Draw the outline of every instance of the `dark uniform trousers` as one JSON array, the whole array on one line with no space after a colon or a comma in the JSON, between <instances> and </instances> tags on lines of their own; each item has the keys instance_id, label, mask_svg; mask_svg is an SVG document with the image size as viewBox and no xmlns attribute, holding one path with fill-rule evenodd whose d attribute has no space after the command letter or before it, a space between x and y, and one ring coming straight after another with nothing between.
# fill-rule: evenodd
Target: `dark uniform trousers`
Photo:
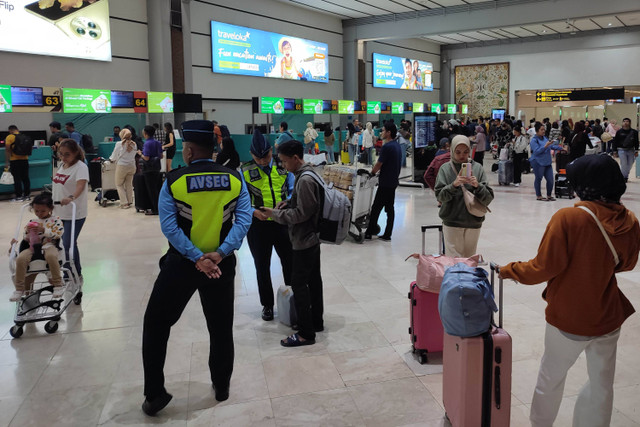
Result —
<instances>
[{"instance_id":1,"label":"dark uniform trousers","mask_svg":"<svg viewBox=\"0 0 640 427\"><path fill-rule=\"evenodd\" d=\"M163 371L171 327L178 321L184 309L196 290L198 290L210 337L209 367L213 386L222 389L229 387L234 361L233 323L234 311L234 284L236 260L234 255L227 256L219 265L222 273L220 279L209 279L202 273L196 270L195 263L170 250L161 260L161 270L153 288L144 318L143 340L144 394L150 401L165 392Z\"/></svg>"},{"instance_id":2,"label":"dark uniform trousers","mask_svg":"<svg viewBox=\"0 0 640 427\"><path fill-rule=\"evenodd\" d=\"M292 248L288 233L288 229L287 225L278 224L274 221L263 221L253 218L252 224L247 235L247 239L251 253L253 257L256 271L261 305L267 307L274 307L274 299L270 269L271 263L272 249L275 248L277 254L280 259L282 267L284 282L288 287L291 283L292 259Z\"/></svg>"},{"instance_id":3,"label":"dark uniform trousers","mask_svg":"<svg viewBox=\"0 0 640 427\"><path fill-rule=\"evenodd\" d=\"M391 237L393 229L395 214L394 205L396 188L392 188L378 187L372 206L370 219L368 228L365 233L369 235L373 235L377 234L376 227L377 229L379 215L384 207L387 216L386 228L384 232L384 236Z\"/></svg>"},{"instance_id":4,"label":"dark uniform trousers","mask_svg":"<svg viewBox=\"0 0 640 427\"><path fill-rule=\"evenodd\" d=\"M315 340L316 331L323 330L323 286L321 274L321 270L320 243L310 248L301 250L293 250L293 268L291 282L298 320L299 334L305 339Z\"/></svg>"}]
</instances>

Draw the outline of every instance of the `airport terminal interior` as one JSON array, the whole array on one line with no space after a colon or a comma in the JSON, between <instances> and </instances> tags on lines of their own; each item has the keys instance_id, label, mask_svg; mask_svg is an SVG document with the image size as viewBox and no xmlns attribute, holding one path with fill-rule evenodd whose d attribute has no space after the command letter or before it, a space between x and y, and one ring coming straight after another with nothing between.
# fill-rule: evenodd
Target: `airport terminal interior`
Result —
<instances>
[{"instance_id":1,"label":"airport terminal interior","mask_svg":"<svg viewBox=\"0 0 640 427\"><path fill-rule=\"evenodd\" d=\"M31 1L0 2L0 139L4 140L10 124L31 135L36 145L30 159L33 196L49 188L54 168L47 143L51 121L74 122L79 132L92 134L96 156L108 157L113 149L113 127L130 124L140 133L146 124L171 122L177 131L184 120L206 119L227 126L243 163L249 160L250 132L257 124L272 144L283 120L300 139L309 121L322 131L329 126L342 141L348 122L376 123L376 134L387 119L465 121L479 116L520 120L528 127L530 120L630 120L632 129L639 128L640 6L637 0L341 0L157 0ZM152 418L143 412L142 320L169 241L161 232L159 217L94 201L97 192L89 192L87 220L78 240L83 269L82 299L65 305L55 331L41 322L27 323L15 334L16 303L8 301L14 290L9 256L0 265L0 427L58 426L450 426L443 401L443 355L435 351L423 365L411 349L409 289L416 276L416 260L407 257L422 250L421 225L442 224L434 191L422 185L417 132L395 196L395 224L391 241L347 238L341 245L321 244L321 267L324 297L324 330L317 334L315 345L285 349L279 341L295 332L278 319L263 321L254 263L246 239L236 254L234 334L235 360L228 401L216 401L208 368L209 335L197 292L171 331L164 373L173 400ZM501 185L491 166L499 161L489 149L485 154L483 169L495 196L481 229L477 252L498 265L533 259L550 218L560 209L574 206L578 198L536 201L533 173L524 174L520 186ZM526 285L504 280L504 328L513 339L510 426L531 426L529 415L545 343L545 284ZM623 323L618 341L611 426L640 426L640 317L636 312ZM13 201L13 186L0 182L0 238L8 252L12 238L20 236L30 214L21 217L22 203ZM588 378L584 352L569 371L555 427L571 426L577 397ZM618 286L635 307L640 309L640 267L617 274ZM640 171L633 165L621 203L633 213L640 213ZM284 282L280 261L274 252L271 265L274 293ZM427 231L425 253L438 252L438 233ZM406 58L421 71L403 83ZM294 45L291 65L286 59L284 38ZM173 167L181 164L182 148L179 144ZM600 261L588 258L568 261L589 264Z\"/></svg>"}]
</instances>

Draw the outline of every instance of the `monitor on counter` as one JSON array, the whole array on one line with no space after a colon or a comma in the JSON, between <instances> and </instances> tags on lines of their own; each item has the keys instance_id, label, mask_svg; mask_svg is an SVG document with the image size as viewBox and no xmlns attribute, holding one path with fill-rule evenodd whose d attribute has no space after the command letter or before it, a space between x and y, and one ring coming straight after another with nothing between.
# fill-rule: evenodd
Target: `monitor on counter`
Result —
<instances>
[{"instance_id":1,"label":"monitor on counter","mask_svg":"<svg viewBox=\"0 0 640 427\"><path fill-rule=\"evenodd\" d=\"M11 86L11 93L12 101L14 106L41 107L43 106L43 87L27 87Z\"/></svg>"},{"instance_id":2,"label":"monitor on counter","mask_svg":"<svg viewBox=\"0 0 640 427\"><path fill-rule=\"evenodd\" d=\"M131 91L111 91L111 102L113 108L134 108L134 93Z\"/></svg>"}]
</instances>

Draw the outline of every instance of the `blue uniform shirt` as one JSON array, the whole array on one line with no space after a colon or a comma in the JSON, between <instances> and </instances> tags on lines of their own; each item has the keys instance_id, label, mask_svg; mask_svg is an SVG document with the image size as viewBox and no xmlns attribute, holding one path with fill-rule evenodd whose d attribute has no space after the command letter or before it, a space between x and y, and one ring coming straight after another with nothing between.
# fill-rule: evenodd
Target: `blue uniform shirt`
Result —
<instances>
[{"instance_id":1,"label":"blue uniform shirt","mask_svg":"<svg viewBox=\"0 0 640 427\"><path fill-rule=\"evenodd\" d=\"M187 258L196 263L203 255L201 250L195 246L179 227L176 218L178 209L165 181L160 192L158 204L159 215L162 232L174 248ZM231 229L225 239L216 251L221 254L223 258L240 248L243 239L247 233L252 221L252 214L254 209L251 206L250 196L246 187L246 183L242 179L242 187L237 202L235 212L235 219ZM209 159L200 159L191 163L202 162L214 162Z\"/></svg>"}]
</instances>

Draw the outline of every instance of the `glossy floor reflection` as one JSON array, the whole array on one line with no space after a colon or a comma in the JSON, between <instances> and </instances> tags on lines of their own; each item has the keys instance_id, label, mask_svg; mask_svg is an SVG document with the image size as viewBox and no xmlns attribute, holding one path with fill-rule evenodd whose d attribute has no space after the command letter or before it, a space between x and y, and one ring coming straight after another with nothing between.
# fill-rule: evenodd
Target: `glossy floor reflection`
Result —
<instances>
[{"instance_id":1,"label":"glossy floor reflection","mask_svg":"<svg viewBox=\"0 0 640 427\"><path fill-rule=\"evenodd\" d=\"M404 261L406 256L421 249L420 224L438 223L436 203L430 191L402 187L396 195L396 226L391 243L374 240L361 245L348 241L340 246L322 246L322 255L326 310L325 329L314 346L285 350L278 341L291 331L277 321L262 322L253 265L246 241L238 255L235 328L236 360L229 401L216 403L211 389L207 365L208 341L204 318L196 294L172 332L166 366L167 388L175 396L170 405L155 418L146 417L139 408L142 401L141 325L144 311L158 268L158 260L167 247L156 218L111 206L103 209L93 202L80 241L85 281L83 305L69 307L56 334L48 335L41 324L26 325L22 339L11 339L8 332L12 324L14 305L7 302L12 289L6 257L0 266L0 379L0 426L108 426L156 424L167 426L288 426L311 425L340 426L443 426L441 358L434 355L432 364L420 365L412 355L408 332L408 287L415 274L415 261ZM497 196L482 231L479 249L486 259L500 263L533 257L548 219L559 208L572 205L575 201L536 202L529 174L521 187L498 187L496 174L488 172ZM543 286L528 287L507 282L505 292L505 325L514 341L512 426L527 426L530 405L543 345L545 303L540 298ZM634 315L624 325L619 343L613 426L640 426L638 397L640 378L637 363L640 350L640 315ZM557 426L570 425L573 402L586 377L584 356L570 372ZM9 243L20 205L0 202L1 227L0 241ZM640 308L640 267L633 272L618 275L621 287L636 307ZM633 178L623 202L637 213L640 209L640 180ZM281 272L274 254L274 286L281 284ZM429 252L436 251L436 235L429 236Z\"/></svg>"}]
</instances>

